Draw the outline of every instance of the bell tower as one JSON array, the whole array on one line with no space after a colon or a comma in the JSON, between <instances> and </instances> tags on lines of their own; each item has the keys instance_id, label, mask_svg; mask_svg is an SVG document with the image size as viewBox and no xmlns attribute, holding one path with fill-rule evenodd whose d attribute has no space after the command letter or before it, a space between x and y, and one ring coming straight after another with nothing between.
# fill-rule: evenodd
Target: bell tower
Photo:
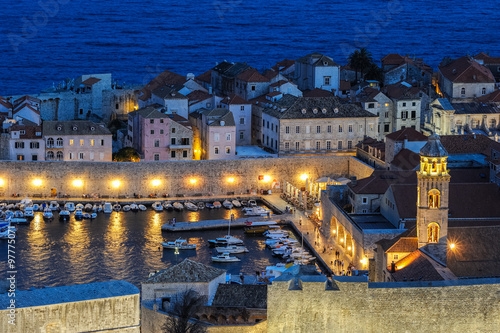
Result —
<instances>
[{"instance_id":1,"label":"bell tower","mask_svg":"<svg viewBox=\"0 0 500 333\"><path fill-rule=\"evenodd\" d=\"M429 254L446 265L447 249L447 240L448 218L449 188L450 176L447 169L447 162L448 154L439 139L439 136L434 134L429 137L428 141L420 151L421 160L420 163L420 169L417 173L418 180L417 213L417 226L418 248Z\"/></svg>"}]
</instances>

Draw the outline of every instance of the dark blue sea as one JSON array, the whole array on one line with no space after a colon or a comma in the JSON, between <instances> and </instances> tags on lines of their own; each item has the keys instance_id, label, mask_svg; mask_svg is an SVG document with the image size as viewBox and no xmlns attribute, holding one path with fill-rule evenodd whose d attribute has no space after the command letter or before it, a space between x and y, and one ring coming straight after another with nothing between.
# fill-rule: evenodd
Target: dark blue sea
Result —
<instances>
[{"instance_id":1,"label":"dark blue sea","mask_svg":"<svg viewBox=\"0 0 500 333\"><path fill-rule=\"evenodd\" d=\"M1 0L2 10L0 28L0 95L34 93L66 78L91 73L111 73L120 82L144 84L167 68L184 75L188 73L201 74L222 60L246 62L259 69L267 68L283 58L295 59L316 50L331 56L337 63L344 64L349 53L360 47L367 47L378 61L384 54L395 52L423 57L435 69L444 56L456 57L486 51L493 55L500 55L499 36L498 1L474 0L441 1L427 0L363 0L345 1L299 0L295 1L243 0L185 0L181 1L95 0L78 1L70 0Z\"/></svg>"}]
</instances>

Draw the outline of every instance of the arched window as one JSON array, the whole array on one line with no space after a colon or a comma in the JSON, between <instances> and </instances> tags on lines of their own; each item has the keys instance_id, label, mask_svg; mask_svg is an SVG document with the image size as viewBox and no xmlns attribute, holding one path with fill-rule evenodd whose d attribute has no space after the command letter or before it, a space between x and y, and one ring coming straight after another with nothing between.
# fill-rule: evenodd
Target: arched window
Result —
<instances>
[{"instance_id":1,"label":"arched window","mask_svg":"<svg viewBox=\"0 0 500 333\"><path fill-rule=\"evenodd\" d=\"M62 161L63 159L63 153L62 151L58 151L56 155L58 161Z\"/></svg>"},{"instance_id":2,"label":"arched window","mask_svg":"<svg viewBox=\"0 0 500 333\"><path fill-rule=\"evenodd\" d=\"M486 88L483 87L482 90L482 95L485 95L486 93Z\"/></svg>"},{"instance_id":3,"label":"arched window","mask_svg":"<svg viewBox=\"0 0 500 333\"><path fill-rule=\"evenodd\" d=\"M429 208L439 208L440 206L440 193L438 190L434 189L433 189L429 191L429 196L428 194L429 200Z\"/></svg>"},{"instance_id":4,"label":"arched window","mask_svg":"<svg viewBox=\"0 0 500 333\"><path fill-rule=\"evenodd\" d=\"M465 88L462 88L461 90L461 94L464 95L465 95Z\"/></svg>"},{"instance_id":5,"label":"arched window","mask_svg":"<svg viewBox=\"0 0 500 333\"><path fill-rule=\"evenodd\" d=\"M57 138L56 143L56 144L58 147L62 147L63 145L63 139L61 138Z\"/></svg>"},{"instance_id":6,"label":"arched window","mask_svg":"<svg viewBox=\"0 0 500 333\"><path fill-rule=\"evenodd\" d=\"M54 160L54 152L52 151L48 151L47 154L47 160Z\"/></svg>"},{"instance_id":7,"label":"arched window","mask_svg":"<svg viewBox=\"0 0 500 333\"><path fill-rule=\"evenodd\" d=\"M54 146L54 139L52 138L48 138L47 141L47 145L50 149L51 148Z\"/></svg>"},{"instance_id":8,"label":"arched window","mask_svg":"<svg viewBox=\"0 0 500 333\"><path fill-rule=\"evenodd\" d=\"M428 243L438 243L439 241L439 228L438 224L434 223L432 223L428 225Z\"/></svg>"}]
</instances>

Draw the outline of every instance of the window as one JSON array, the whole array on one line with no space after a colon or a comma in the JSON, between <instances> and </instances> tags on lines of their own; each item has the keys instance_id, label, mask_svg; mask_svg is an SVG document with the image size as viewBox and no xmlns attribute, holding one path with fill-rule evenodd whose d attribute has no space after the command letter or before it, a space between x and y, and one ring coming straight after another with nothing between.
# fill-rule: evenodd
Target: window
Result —
<instances>
[{"instance_id":1,"label":"window","mask_svg":"<svg viewBox=\"0 0 500 333\"><path fill-rule=\"evenodd\" d=\"M53 151L49 151L48 153L47 151L47 160L53 160L54 158L54 153Z\"/></svg>"},{"instance_id":2,"label":"window","mask_svg":"<svg viewBox=\"0 0 500 333\"><path fill-rule=\"evenodd\" d=\"M285 133L288 134L289 134L290 130L289 126L286 126L285 129Z\"/></svg>"},{"instance_id":3,"label":"window","mask_svg":"<svg viewBox=\"0 0 500 333\"><path fill-rule=\"evenodd\" d=\"M154 147L159 147L160 145L160 141L159 140L155 140L154 143Z\"/></svg>"},{"instance_id":4,"label":"window","mask_svg":"<svg viewBox=\"0 0 500 333\"><path fill-rule=\"evenodd\" d=\"M74 140L72 139L69 140L69 145L72 146L74 145Z\"/></svg>"},{"instance_id":5,"label":"window","mask_svg":"<svg viewBox=\"0 0 500 333\"><path fill-rule=\"evenodd\" d=\"M171 145L176 145L176 138L171 138Z\"/></svg>"},{"instance_id":6,"label":"window","mask_svg":"<svg viewBox=\"0 0 500 333\"><path fill-rule=\"evenodd\" d=\"M369 103L368 106L368 108L375 108L375 104L373 103Z\"/></svg>"},{"instance_id":7,"label":"window","mask_svg":"<svg viewBox=\"0 0 500 333\"><path fill-rule=\"evenodd\" d=\"M162 128L160 131L160 134L164 134L164 130Z\"/></svg>"},{"instance_id":8,"label":"window","mask_svg":"<svg viewBox=\"0 0 500 333\"><path fill-rule=\"evenodd\" d=\"M416 119L416 111L411 111L411 119L414 120Z\"/></svg>"},{"instance_id":9,"label":"window","mask_svg":"<svg viewBox=\"0 0 500 333\"><path fill-rule=\"evenodd\" d=\"M69 152L69 160L73 160L74 159L74 155L73 152Z\"/></svg>"},{"instance_id":10,"label":"window","mask_svg":"<svg viewBox=\"0 0 500 333\"><path fill-rule=\"evenodd\" d=\"M90 146L94 146L94 139L90 139Z\"/></svg>"},{"instance_id":11,"label":"window","mask_svg":"<svg viewBox=\"0 0 500 333\"><path fill-rule=\"evenodd\" d=\"M429 208L431 208L436 209L440 207L440 193L437 189L433 189L429 191L428 199L429 197Z\"/></svg>"},{"instance_id":12,"label":"window","mask_svg":"<svg viewBox=\"0 0 500 333\"><path fill-rule=\"evenodd\" d=\"M385 103L385 107L388 107L389 105L389 103Z\"/></svg>"},{"instance_id":13,"label":"window","mask_svg":"<svg viewBox=\"0 0 500 333\"><path fill-rule=\"evenodd\" d=\"M482 90L482 95L485 95L486 93L486 88L483 87Z\"/></svg>"},{"instance_id":14,"label":"window","mask_svg":"<svg viewBox=\"0 0 500 333\"><path fill-rule=\"evenodd\" d=\"M133 130L132 124L131 126L129 123L128 128L128 130L131 131Z\"/></svg>"},{"instance_id":15,"label":"window","mask_svg":"<svg viewBox=\"0 0 500 333\"><path fill-rule=\"evenodd\" d=\"M308 124L306 127L306 134L310 133L310 127Z\"/></svg>"},{"instance_id":16,"label":"window","mask_svg":"<svg viewBox=\"0 0 500 333\"><path fill-rule=\"evenodd\" d=\"M329 140L327 141L326 142L326 149L329 150L331 149L331 141Z\"/></svg>"},{"instance_id":17,"label":"window","mask_svg":"<svg viewBox=\"0 0 500 333\"><path fill-rule=\"evenodd\" d=\"M30 148L33 149L39 149L39 142L30 142Z\"/></svg>"},{"instance_id":18,"label":"window","mask_svg":"<svg viewBox=\"0 0 500 333\"><path fill-rule=\"evenodd\" d=\"M24 158L25 160L24 155L17 155L17 158L16 159L20 161L24 160Z\"/></svg>"},{"instance_id":19,"label":"window","mask_svg":"<svg viewBox=\"0 0 500 333\"><path fill-rule=\"evenodd\" d=\"M384 124L384 132L389 132L390 130L390 124Z\"/></svg>"},{"instance_id":20,"label":"window","mask_svg":"<svg viewBox=\"0 0 500 333\"><path fill-rule=\"evenodd\" d=\"M434 223L430 223L428 226L428 243L438 243L439 241L439 228L438 224Z\"/></svg>"},{"instance_id":21,"label":"window","mask_svg":"<svg viewBox=\"0 0 500 333\"><path fill-rule=\"evenodd\" d=\"M359 124L358 129L359 127L359 132L362 132L363 130L363 125L361 124Z\"/></svg>"},{"instance_id":22,"label":"window","mask_svg":"<svg viewBox=\"0 0 500 333\"><path fill-rule=\"evenodd\" d=\"M320 150L321 149L321 145L320 141L316 141L316 150Z\"/></svg>"},{"instance_id":23,"label":"window","mask_svg":"<svg viewBox=\"0 0 500 333\"><path fill-rule=\"evenodd\" d=\"M90 152L90 160L94 160L94 152Z\"/></svg>"},{"instance_id":24,"label":"window","mask_svg":"<svg viewBox=\"0 0 500 333\"><path fill-rule=\"evenodd\" d=\"M465 95L465 88L461 88L461 95Z\"/></svg>"},{"instance_id":25,"label":"window","mask_svg":"<svg viewBox=\"0 0 500 333\"><path fill-rule=\"evenodd\" d=\"M362 213L367 213L367 211L368 210L364 209L363 208Z\"/></svg>"},{"instance_id":26,"label":"window","mask_svg":"<svg viewBox=\"0 0 500 333\"><path fill-rule=\"evenodd\" d=\"M332 127L333 126L329 125L327 127L327 133L331 133L332 131Z\"/></svg>"},{"instance_id":27,"label":"window","mask_svg":"<svg viewBox=\"0 0 500 333\"><path fill-rule=\"evenodd\" d=\"M181 144L184 145L189 145L189 138L182 138L181 140Z\"/></svg>"},{"instance_id":28,"label":"window","mask_svg":"<svg viewBox=\"0 0 500 333\"><path fill-rule=\"evenodd\" d=\"M408 117L408 111L402 111L401 114L401 118L402 120L406 120Z\"/></svg>"},{"instance_id":29,"label":"window","mask_svg":"<svg viewBox=\"0 0 500 333\"><path fill-rule=\"evenodd\" d=\"M176 128L174 127L172 127L171 131L172 133L176 133Z\"/></svg>"},{"instance_id":30,"label":"window","mask_svg":"<svg viewBox=\"0 0 500 333\"><path fill-rule=\"evenodd\" d=\"M226 146L225 150L227 155L231 154L231 148L228 146Z\"/></svg>"},{"instance_id":31,"label":"window","mask_svg":"<svg viewBox=\"0 0 500 333\"><path fill-rule=\"evenodd\" d=\"M289 150L290 148L290 143L289 142L285 142L284 144L284 148L285 150Z\"/></svg>"},{"instance_id":32,"label":"window","mask_svg":"<svg viewBox=\"0 0 500 333\"><path fill-rule=\"evenodd\" d=\"M154 130L151 130L150 133L152 135L154 135Z\"/></svg>"},{"instance_id":33,"label":"window","mask_svg":"<svg viewBox=\"0 0 500 333\"><path fill-rule=\"evenodd\" d=\"M150 119L150 124L154 124L154 119Z\"/></svg>"},{"instance_id":34,"label":"window","mask_svg":"<svg viewBox=\"0 0 500 333\"><path fill-rule=\"evenodd\" d=\"M252 91L255 91L256 90L256 86L254 85L252 85L251 88Z\"/></svg>"},{"instance_id":35,"label":"window","mask_svg":"<svg viewBox=\"0 0 500 333\"><path fill-rule=\"evenodd\" d=\"M412 102L412 106L416 106L416 102Z\"/></svg>"},{"instance_id":36,"label":"window","mask_svg":"<svg viewBox=\"0 0 500 333\"><path fill-rule=\"evenodd\" d=\"M270 127L269 124L270 126L270 122L268 121L267 121L267 126L268 130Z\"/></svg>"},{"instance_id":37,"label":"window","mask_svg":"<svg viewBox=\"0 0 500 333\"><path fill-rule=\"evenodd\" d=\"M219 142L219 133L214 133L214 142Z\"/></svg>"},{"instance_id":38,"label":"window","mask_svg":"<svg viewBox=\"0 0 500 333\"><path fill-rule=\"evenodd\" d=\"M362 202L363 204L367 204L368 202L368 198L366 197L362 197Z\"/></svg>"},{"instance_id":39,"label":"window","mask_svg":"<svg viewBox=\"0 0 500 333\"><path fill-rule=\"evenodd\" d=\"M353 132L353 125L348 125L348 132Z\"/></svg>"},{"instance_id":40,"label":"window","mask_svg":"<svg viewBox=\"0 0 500 333\"><path fill-rule=\"evenodd\" d=\"M347 147L348 149L352 149L353 147L352 146L352 142L350 139L348 142L348 146Z\"/></svg>"},{"instance_id":41,"label":"window","mask_svg":"<svg viewBox=\"0 0 500 333\"><path fill-rule=\"evenodd\" d=\"M185 150L183 150L183 158L187 158L188 156L188 152Z\"/></svg>"},{"instance_id":42,"label":"window","mask_svg":"<svg viewBox=\"0 0 500 333\"><path fill-rule=\"evenodd\" d=\"M164 123L164 119L160 119L160 123Z\"/></svg>"},{"instance_id":43,"label":"window","mask_svg":"<svg viewBox=\"0 0 500 333\"><path fill-rule=\"evenodd\" d=\"M37 161L38 159L38 155L34 154L33 156L32 154L32 161Z\"/></svg>"},{"instance_id":44,"label":"window","mask_svg":"<svg viewBox=\"0 0 500 333\"><path fill-rule=\"evenodd\" d=\"M100 145L103 146L104 146L104 141L105 143L104 139L101 139L100 141Z\"/></svg>"},{"instance_id":45,"label":"window","mask_svg":"<svg viewBox=\"0 0 500 333\"><path fill-rule=\"evenodd\" d=\"M80 109L79 112L80 115L83 115L83 109ZM117 105L118 107L118 104ZM117 107L117 109L118 109L118 108Z\"/></svg>"},{"instance_id":46,"label":"window","mask_svg":"<svg viewBox=\"0 0 500 333\"><path fill-rule=\"evenodd\" d=\"M398 254L394 254L393 256L393 260L398 260L399 256Z\"/></svg>"},{"instance_id":47,"label":"window","mask_svg":"<svg viewBox=\"0 0 500 333\"><path fill-rule=\"evenodd\" d=\"M338 130L339 133L343 132L343 126L341 125L339 125Z\"/></svg>"},{"instance_id":48,"label":"window","mask_svg":"<svg viewBox=\"0 0 500 333\"><path fill-rule=\"evenodd\" d=\"M244 132L242 131L240 131L239 135L239 139L242 140L244 139Z\"/></svg>"},{"instance_id":49,"label":"window","mask_svg":"<svg viewBox=\"0 0 500 333\"><path fill-rule=\"evenodd\" d=\"M119 105L118 102L115 106L115 109L119 109ZM84 110L80 109L81 112L84 112L82 111Z\"/></svg>"},{"instance_id":50,"label":"window","mask_svg":"<svg viewBox=\"0 0 500 333\"><path fill-rule=\"evenodd\" d=\"M297 150L297 152L300 148L300 142L296 141L298 142L295 142L295 150Z\"/></svg>"},{"instance_id":51,"label":"window","mask_svg":"<svg viewBox=\"0 0 500 333\"><path fill-rule=\"evenodd\" d=\"M240 117L240 124L243 125L245 124L245 118L244 117Z\"/></svg>"},{"instance_id":52,"label":"window","mask_svg":"<svg viewBox=\"0 0 500 333\"><path fill-rule=\"evenodd\" d=\"M331 80L331 76L326 76L322 77L324 78L324 85L329 86L331 83L330 84Z\"/></svg>"},{"instance_id":53,"label":"window","mask_svg":"<svg viewBox=\"0 0 500 333\"><path fill-rule=\"evenodd\" d=\"M171 150L171 158L175 158L176 157L176 153L175 150Z\"/></svg>"},{"instance_id":54,"label":"window","mask_svg":"<svg viewBox=\"0 0 500 333\"><path fill-rule=\"evenodd\" d=\"M402 105L404 107L406 107L406 102L403 102Z\"/></svg>"},{"instance_id":55,"label":"window","mask_svg":"<svg viewBox=\"0 0 500 333\"><path fill-rule=\"evenodd\" d=\"M154 161L159 161L160 159L160 154L154 154Z\"/></svg>"},{"instance_id":56,"label":"window","mask_svg":"<svg viewBox=\"0 0 500 333\"><path fill-rule=\"evenodd\" d=\"M217 146L215 147L214 148L214 154L217 155L219 154L219 147Z\"/></svg>"},{"instance_id":57,"label":"window","mask_svg":"<svg viewBox=\"0 0 500 333\"><path fill-rule=\"evenodd\" d=\"M24 149L24 142L15 142L15 148L18 149Z\"/></svg>"},{"instance_id":58,"label":"window","mask_svg":"<svg viewBox=\"0 0 500 333\"><path fill-rule=\"evenodd\" d=\"M25 135L25 130L20 130L20 135Z\"/></svg>"},{"instance_id":59,"label":"window","mask_svg":"<svg viewBox=\"0 0 500 333\"><path fill-rule=\"evenodd\" d=\"M80 139L79 143L81 147L82 146L84 145L84 139Z\"/></svg>"},{"instance_id":60,"label":"window","mask_svg":"<svg viewBox=\"0 0 500 333\"><path fill-rule=\"evenodd\" d=\"M369 131L372 131L372 133L374 129L374 125L373 124L369 124Z\"/></svg>"},{"instance_id":61,"label":"window","mask_svg":"<svg viewBox=\"0 0 500 333\"><path fill-rule=\"evenodd\" d=\"M274 129L274 124L271 124L271 131L275 130Z\"/></svg>"},{"instance_id":62,"label":"window","mask_svg":"<svg viewBox=\"0 0 500 333\"><path fill-rule=\"evenodd\" d=\"M61 138L57 138L56 143L56 144L58 147L62 147L63 145L63 139Z\"/></svg>"},{"instance_id":63,"label":"window","mask_svg":"<svg viewBox=\"0 0 500 333\"><path fill-rule=\"evenodd\" d=\"M296 126L296 133L300 133L300 126Z\"/></svg>"},{"instance_id":64,"label":"window","mask_svg":"<svg viewBox=\"0 0 500 333\"><path fill-rule=\"evenodd\" d=\"M263 122L262 126L265 127L265 120L263 118Z\"/></svg>"},{"instance_id":65,"label":"window","mask_svg":"<svg viewBox=\"0 0 500 333\"><path fill-rule=\"evenodd\" d=\"M244 111L245 109L246 108L242 105L240 108L241 111Z\"/></svg>"},{"instance_id":66,"label":"window","mask_svg":"<svg viewBox=\"0 0 500 333\"><path fill-rule=\"evenodd\" d=\"M84 159L84 154L85 153L81 152L79 154L79 159L82 160Z\"/></svg>"},{"instance_id":67,"label":"window","mask_svg":"<svg viewBox=\"0 0 500 333\"><path fill-rule=\"evenodd\" d=\"M316 133L321 133L321 126L317 126L316 131Z\"/></svg>"},{"instance_id":68,"label":"window","mask_svg":"<svg viewBox=\"0 0 500 333\"><path fill-rule=\"evenodd\" d=\"M342 141L338 141L338 149L342 149Z\"/></svg>"},{"instance_id":69,"label":"window","mask_svg":"<svg viewBox=\"0 0 500 333\"><path fill-rule=\"evenodd\" d=\"M271 138L271 143L270 145L272 148L273 144L273 138Z\"/></svg>"},{"instance_id":70,"label":"window","mask_svg":"<svg viewBox=\"0 0 500 333\"><path fill-rule=\"evenodd\" d=\"M231 133L226 133L226 141L231 141Z\"/></svg>"}]
</instances>

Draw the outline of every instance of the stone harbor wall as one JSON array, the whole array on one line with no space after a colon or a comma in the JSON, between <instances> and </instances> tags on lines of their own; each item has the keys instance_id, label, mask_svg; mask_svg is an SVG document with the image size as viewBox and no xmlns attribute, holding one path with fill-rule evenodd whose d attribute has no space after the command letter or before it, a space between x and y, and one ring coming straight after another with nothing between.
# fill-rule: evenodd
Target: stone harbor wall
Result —
<instances>
[{"instance_id":1,"label":"stone harbor wall","mask_svg":"<svg viewBox=\"0 0 500 333\"><path fill-rule=\"evenodd\" d=\"M487 279L429 282L387 283L363 283L359 277L339 277L333 289L325 290L325 283L299 281L298 285L293 281L275 281L268 288L268 332L303 332L307 333L338 332L497 332L500 325L500 279Z\"/></svg>"},{"instance_id":2,"label":"stone harbor wall","mask_svg":"<svg viewBox=\"0 0 500 333\"><path fill-rule=\"evenodd\" d=\"M319 157L257 159L204 161L141 162L137 163L95 162L48 162L44 161L34 162L0 161L0 177L3 181L0 190L6 196L10 196L14 193L24 196L44 197L54 193L79 197L83 194L98 194L111 197L126 196L131 198L135 194L147 195L155 193L159 195L165 193L171 196L186 195L246 194L253 191L270 190L274 192L282 192L284 181L299 185L305 182L299 177L305 173L312 179L328 176L333 178L355 176L359 179L369 176L374 169L350 156L325 156Z\"/></svg>"}]
</instances>

